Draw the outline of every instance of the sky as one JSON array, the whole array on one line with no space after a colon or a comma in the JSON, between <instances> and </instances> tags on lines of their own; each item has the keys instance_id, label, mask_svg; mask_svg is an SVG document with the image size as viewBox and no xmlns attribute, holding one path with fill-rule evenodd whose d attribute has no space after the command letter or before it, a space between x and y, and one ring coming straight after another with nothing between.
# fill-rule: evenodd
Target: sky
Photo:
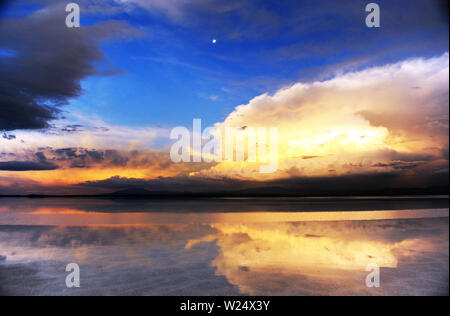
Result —
<instances>
[{"instance_id":1,"label":"sky","mask_svg":"<svg viewBox=\"0 0 450 316\"><path fill-rule=\"evenodd\" d=\"M81 194L106 193L129 188L143 188L154 191L201 192L275 188L277 192L312 193L320 189L331 191L342 189L422 188L448 186L449 66L448 1L379 1L381 24L379 28L368 28L365 23L367 1L161 0L77 0L81 10L81 28L69 28L65 25L67 1L52 0L0 1L0 194ZM278 127L279 139L276 173L261 174L254 162L173 163L169 154L173 141L169 134L174 127L185 126L190 129L196 118L202 119L203 128L213 125L219 130L253 127Z\"/></svg>"}]
</instances>

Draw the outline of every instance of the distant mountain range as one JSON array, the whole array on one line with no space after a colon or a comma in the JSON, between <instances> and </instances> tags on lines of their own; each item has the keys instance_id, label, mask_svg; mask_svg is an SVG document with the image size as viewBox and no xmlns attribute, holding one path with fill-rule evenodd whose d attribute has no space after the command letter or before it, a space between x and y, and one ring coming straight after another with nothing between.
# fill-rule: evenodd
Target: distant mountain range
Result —
<instances>
[{"instance_id":1,"label":"distant mountain range","mask_svg":"<svg viewBox=\"0 0 450 316\"><path fill-rule=\"evenodd\" d=\"M319 191L317 190L309 192L305 191L289 190L278 187L268 187L262 188L245 189L237 191L201 192L157 191L152 191L141 188L129 188L106 194L80 195L42 195L38 194L20 195L0 195L0 197L28 197L32 198L57 197L94 197L117 198L186 198L232 197L322 197L369 196L398 196L443 195L449 195L449 187L408 188L390 188L374 190L339 190L337 189L332 191L328 190Z\"/></svg>"},{"instance_id":2,"label":"distant mountain range","mask_svg":"<svg viewBox=\"0 0 450 316\"><path fill-rule=\"evenodd\" d=\"M128 188L130 189L126 189L114 192L109 195L118 196L137 196L154 195L154 192L152 192L142 188Z\"/></svg>"}]
</instances>

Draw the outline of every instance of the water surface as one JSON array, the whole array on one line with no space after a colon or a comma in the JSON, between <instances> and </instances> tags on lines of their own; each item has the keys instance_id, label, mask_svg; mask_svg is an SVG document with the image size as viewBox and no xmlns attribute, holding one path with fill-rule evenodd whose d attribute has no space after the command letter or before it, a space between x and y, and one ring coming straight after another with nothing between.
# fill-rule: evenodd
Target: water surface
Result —
<instances>
[{"instance_id":1,"label":"water surface","mask_svg":"<svg viewBox=\"0 0 450 316\"><path fill-rule=\"evenodd\" d=\"M13 295L427 295L448 293L449 247L448 199L444 197L422 198L403 197L392 199L387 198L319 199L228 199L153 201L121 199L0 199L0 255L7 258L0 263L0 294ZM81 271L81 288L69 289L65 287L66 265L73 262L79 264ZM367 264L377 264L381 270L381 288L366 288Z\"/></svg>"}]
</instances>

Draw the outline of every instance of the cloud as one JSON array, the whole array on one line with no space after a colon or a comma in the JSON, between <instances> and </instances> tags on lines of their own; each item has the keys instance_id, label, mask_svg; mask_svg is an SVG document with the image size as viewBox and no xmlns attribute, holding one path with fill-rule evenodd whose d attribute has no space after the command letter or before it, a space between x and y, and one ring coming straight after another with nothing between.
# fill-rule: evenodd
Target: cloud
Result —
<instances>
[{"instance_id":1,"label":"cloud","mask_svg":"<svg viewBox=\"0 0 450 316\"><path fill-rule=\"evenodd\" d=\"M18 161L10 161L6 162L0 162L0 171L16 171L20 172L25 171L32 171L53 170L58 169L58 166L55 165L51 163L40 162Z\"/></svg>"},{"instance_id":2,"label":"cloud","mask_svg":"<svg viewBox=\"0 0 450 316\"><path fill-rule=\"evenodd\" d=\"M141 150L128 150L108 149L104 150L98 149L90 149L77 147L71 148L57 148L59 149L47 148L43 149L48 159L64 168L95 168L97 169L118 167L131 169L140 168L167 169L171 168L173 164L165 151L149 150L139 149Z\"/></svg>"},{"instance_id":3,"label":"cloud","mask_svg":"<svg viewBox=\"0 0 450 316\"><path fill-rule=\"evenodd\" d=\"M113 190L129 188L144 188L151 191L158 192L165 192L174 193L178 192L188 193L211 192L215 192L236 190L238 188L243 188L249 186L246 183L232 179L225 178L219 179L212 179L196 177L189 177L191 176L181 174L173 177L159 177L155 179L147 179L131 178L116 176L104 180L96 181L89 181L79 184L79 186L97 188L107 188Z\"/></svg>"},{"instance_id":4,"label":"cloud","mask_svg":"<svg viewBox=\"0 0 450 316\"><path fill-rule=\"evenodd\" d=\"M104 55L99 46L101 42L114 38L122 38L139 35L137 31L125 23L117 21L109 21L90 26L70 29L65 26L64 19L65 15L64 6L59 3L34 12L22 18L3 18L0 26L0 47L13 53L7 56L0 56L0 130L35 129L45 128L49 126L49 121L60 117L61 111L60 107L81 94L80 81L90 75L117 72L114 68L101 72L93 64L103 62Z\"/></svg>"},{"instance_id":5,"label":"cloud","mask_svg":"<svg viewBox=\"0 0 450 316\"><path fill-rule=\"evenodd\" d=\"M212 177L221 177L225 176L234 178L262 180L296 177L323 177L332 172L337 176L352 174L382 173L421 168L431 173L443 168L448 170L448 158L445 154L448 150L449 55L446 53L441 56L428 59L419 58L406 60L401 62L342 74L328 80L309 83L298 83L278 91L274 95L264 94L256 97L247 104L239 106L221 123L215 125L223 131L227 127L239 128L243 126L262 127L279 127L279 169L277 173L263 176L257 172L257 165L250 163L221 163L208 170L201 171L197 176Z\"/></svg>"},{"instance_id":6,"label":"cloud","mask_svg":"<svg viewBox=\"0 0 450 316\"><path fill-rule=\"evenodd\" d=\"M136 8L145 10L156 17L165 17L173 23L189 27L196 28L200 31L225 38L236 40L248 39L255 40L267 40L277 36L285 39L291 36L296 38L295 44L288 40L279 53L293 59L313 54L322 54L326 52L336 53L348 50L365 50L368 46L378 49L377 42L381 37L408 37L412 34L425 34L430 31L434 37L440 37L448 28L448 18L446 1L438 0L419 0L412 3L404 1L387 1L381 0L377 2L382 9L382 28L381 32L366 33L367 29L364 25L366 1L360 0L335 3L324 0L311 2L289 1L282 1L274 5L272 1L232 0L227 1L215 0L119 0L122 9L129 12ZM325 34L326 40L322 37L317 36L318 33L332 31L332 35ZM445 42L445 35L439 39ZM320 38L320 40L308 40L311 38Z\"/></svg>"},{"instance_id":7,"label":"cloud","mask_svg":"<svg viewBox=\"0 0 450 316\"><path fill-rule=\"evenodd\" d=\"M26 171L40 171L55 170L59 168L58 166L48 161L47 158L43 152L36 152L31 158L35 161L8 161L0 162L0 171L15 171L19 172Z\"/></svg>"},{"instance_id":8,"label":"cloud","mask_svg":"<svg viewBox=\"0 0 450 316\"><path fill-rule=\"evenodd\" d=\"M21 130L14 132L15 139L7 139L0 136L0 148L5 152L23 155L27 152L31 151L35 151L39 148L44 148L49 147L62 149L67 148L83 148L93 150L106 150L110 149L129 150L141 148L148 148L159 149L168 147L170 141L169 136L170 132L168 127L135 127L111 124L92 116L89 117L72 112L69 119L61 119L53 122L51 127L43 130Z\"/></svg>"},{"instance_id":9,"label":"cloud","mask_svg":"<svg viewBox=\"0 0 450 316\"><path fill-rule=\"evenodd\" d=\"M8 153L3 153L2 161L9 157L14 157L23 161L36 160L46 166L50 161L53 166L66 169L77 169L92 168L97 170L102 169L114 168L135 169L144 169L148 168L161 170L164 169L173 169L183 170L183 168L174 168L174 164L170 159L169 154L165 151L140 149L138 150L100 149L92 149L80 147L70 147L60 148L45 147L34 149L28 149L16 154ZM55 170L50 168L48 169L33 169L36 170ZM2 162L5 166L10 162L4 161ZM188 170L197 170L200 168L192 168Z\"/></svg>"},{"instance_id":10,"label":"cloud","mask_svg":"<svg viewBox=\"0 0 450 316\"><path fill-rule=\"evenodd\" d=\"M276 35L282 23L282 17L273 12L273 6L268 2L257 2L246 0L231 0L227 1L213 0L209 1L203 0L155 0L151 1L139 0L119 0L120 3L132 10L132 8L138 8L143 9L153 15L167 17L171 22L185 26L200 29L204 32L213 32L227 38L234 39L272 37Z\"/></svg>"},{"instance_id":11,"label":"cloud","mask_svg":"<svg viewBox=\"0 0 450 316\"><path fill-rule=\"evenodd\" d=\"M2 138L7 140L11 140L16 139L16 136L11 134L3 133Z\"/></svg>"}]
</instances>

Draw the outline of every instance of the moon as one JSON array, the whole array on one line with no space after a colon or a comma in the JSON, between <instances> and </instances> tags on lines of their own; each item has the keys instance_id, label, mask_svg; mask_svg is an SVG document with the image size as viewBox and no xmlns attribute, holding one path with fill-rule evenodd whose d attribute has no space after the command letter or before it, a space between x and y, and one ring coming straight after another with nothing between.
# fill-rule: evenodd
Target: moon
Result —
<instances>
[{"instance_id":1,"label":"moon","mask_svg":"<svg viewBox=\"0 0 450 316\"><path fill-rule=\"evenodd\" d=\"M214 44L218 41L215 39L213 39L212 42Z\"/></svg>"}]
</instances>

